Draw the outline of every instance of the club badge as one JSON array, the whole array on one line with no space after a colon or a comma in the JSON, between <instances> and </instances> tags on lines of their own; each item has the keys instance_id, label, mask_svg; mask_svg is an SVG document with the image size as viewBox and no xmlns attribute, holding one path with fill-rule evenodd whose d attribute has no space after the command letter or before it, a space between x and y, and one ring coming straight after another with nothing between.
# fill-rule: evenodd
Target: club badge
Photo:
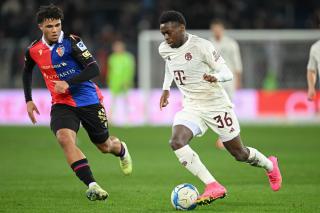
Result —
<instances>
[{"instance_id":1,"label":"club badge","mask_svg":"<svg viewBox=\"0 0 320 213\"><path fill-rule=\"evenodd\" d=\"M64 55L65 50L64 46L59 46L56 50L57 54L61 57Z\"/></svg>"}]
</instances>

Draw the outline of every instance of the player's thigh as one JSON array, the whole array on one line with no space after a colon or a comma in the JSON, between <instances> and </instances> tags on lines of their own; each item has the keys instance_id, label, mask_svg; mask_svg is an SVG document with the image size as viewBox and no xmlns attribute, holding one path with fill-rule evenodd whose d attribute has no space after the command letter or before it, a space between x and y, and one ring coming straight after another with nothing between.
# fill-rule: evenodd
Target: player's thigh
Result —
<instances>
[{"instance_id":1,"label":"player's thigh","mask_svg":"<svg viewBox=\"0 0 320 213\"><path fill-rule=\"evenodd\" d=\"M240 128L238 120L233 110L231 109L227 109L229 110L223 111L203 113L203 116L207 125L216 133L217 133L219 137L222 142L226 142L232 140L232 139L237 137L240 133Z\"/></svg>"},{"instance_id":2,"label":"player's thigh","mask_svg":"<svg viewBox=\"0 0 320 213\"><path fill-rule=\"evenodd\" d=\"M175 126L182 125L187 128L191 131L193 136L201 136L206 132L207 128L207 127L204 121L199 115L196 111L188 110L183 109L175 114L173 125L173 131L175 127ZM173 133L174 135L174 130Z\"/></svg>"},{"instance_id":3,"label":"player's thigh","mask_svg":"<svg viewBox=\"0 0 320 213\"><path fill-rule=\"evenodd\" d=\"M80 119L75 111L76 108L67 105L61 104L56 104L51 107L51 112L50 114L51 118L50 125L51 129L56 136L57 136L57 132L60 130L69 130L75 133L77 133L79 129L80 123ZM60 131L60 133L62 132L63 133L67 131Z\"/></svg>"},{"instance_id":4,"label":"player's thigh","mask_svg":"<svg viewBox=\"0 0 320 213\"><path fill-rule=\"evenodd\" d=\"M78 113L83 127L84 127L88 134L91 141L95 144L101 144L105 142L106 142L109 137L108 124L108 120L107 118L105 109L102 104L93 104L95 105L91 105L83 107L79 107L79 109Z\"/></svg>"}]
</instances>

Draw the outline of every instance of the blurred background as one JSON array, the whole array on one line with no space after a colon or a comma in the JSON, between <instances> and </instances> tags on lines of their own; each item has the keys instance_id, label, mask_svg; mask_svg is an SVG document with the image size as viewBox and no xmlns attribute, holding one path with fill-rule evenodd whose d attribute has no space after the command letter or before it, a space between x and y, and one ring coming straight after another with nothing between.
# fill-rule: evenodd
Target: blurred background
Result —
<instances>
[{"instance_id":1,"label":"blurred background","mask_svg":"<svg viewBox=\"0 0 320 213\"><path fill-rule=\"evenodd\" d=\"M229 0L172 1L166 0L125 0L113 1L91 0L89 4L86 0L70 1L3 0L0 4L0 106L0 124L29 124L25 111L21 80L25 49L32 41L42 36L36 24L35 15L40 5L55 3L64 10L63 30L80 36L98 61L101 69L101 75L94 80L103 90L110 117L115 125L142 125L146 124L159 125L167 125L171 123L174 113L182 107L180 93L173 89L171 103L163 113L159 111L158 104L164 73L164 63L158 53L158 46L163 39L157 28L159 28L158 19L162 11L172 9L180 11L185 15L188 31L208 39L212 38L210 24L213 19L222 20L226 28L226 34L238 42L242 63L241 85L232 98L236 105L237 114L242 121L257 122L282 121L297 122L295 121L318 122L320 99L310 103L306 98L306 69L311 45L320 38L320 1L314 0L307 1L291 0L278 1L274 0L239 0L235 1ZM36 67L33 79L33 96L43 112L39 118L40 124L49 124L50 98L40 72ZM131 75L123 91L112 88L111 82L115 82L113 72L123 60L127 61L123 69Z\"/></svg>"},{"instance_id":2,"label":"blurred background","mask_svg":"<svg viewBox=\"0 0 320 213\"><path fill-rule=\"evenodd\" d=\"M213 41L211 21L219 19L225 24L226 45L218 42L214 44L235 74L234 91L231 96L241 125L241 136L246 145L257 148L267 155L278 156L284 181L281 191L275 193L270 190L264 171L238 164L226 151L213 150L218 135L210 131L202 137L193 139L192 146L210 171L227 187L230 196L207 207L197 207L202 212L319 212L320 171L319 167L320 105L319 76L317 83L318 94L314 101L307 101L307 66L311 45L320 39L320 0L115 0L42 0L0 0L0 7L0 212L10 213L61 212L75 213L84 212L148 212L173 212L170 202L170 194L175 185L192 182L201 192L204 185L179 164L168 143L171 133L171 126L175 113L182 108L181 95L173 84L168 106L160 112L159 107L165 65L158 53L158 47L163 38L159 31L158 18L163 10L179 10L185 15L188 32ZM83 150L98 181L111 195L107 202L93 203L85 201L83 184L76 179L67 165L55 137L48 126L50 121L51 97L45 86L40 71L35 67L33 75L33 99L41 114L36 116L38 124L32 125L27 115L22 85L22 75L25 51L32 41L41 37L35 18L39 6L55 3L64 10L63 30L80 36L100 65L101 75L93 80L101 87L110 125L110 134L115 135L127 143L134 162L134 175L125 178L118 167L118 159L110 156L100 155L82 127L77 135L77 145ZM235 63L231 63L227 46L232 46L239 56Z\"/></svg>"}]
</instances>

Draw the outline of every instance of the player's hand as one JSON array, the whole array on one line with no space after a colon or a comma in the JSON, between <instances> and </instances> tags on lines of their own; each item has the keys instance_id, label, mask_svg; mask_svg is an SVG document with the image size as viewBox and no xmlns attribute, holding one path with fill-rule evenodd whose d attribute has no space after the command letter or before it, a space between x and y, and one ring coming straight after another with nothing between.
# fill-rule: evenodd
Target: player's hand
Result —
<instances>
[{"instance_id":1,"label":"player's hand","mask_svg":"<svg viewBox=\"0 0 320 213\"><path fill-rule=\"evenodd\" d=\"M203 77L204 80L209 82L212 83L217 82L217 78L212 75L204 74Z\"/></svg>"},{"instance_id":2,"label":"player's hand","mask_svg":"<svg viewBox=\"0 0 320 213\"><path fill-rule=\"evenodd\" d=\"M35 124L37 122L34 114L34 110L39 116L40 114L36 106L33 101L28 101L27 104L27 109L28 115L33 124Z\"/></svg>"},{"instance_id":3,"label":"player's hand","mask_svg":"<svg viewBox=\"0 0 320 213\"><path fill-rule=\"evenodd\" d=\"M61 94L66 92L69 87L69 84L65 81L52 81L55 83L54 90L55 92Z\"/></svg>"},{"instance_id":4,"label":"player's hand","mask_svg":"<svg viewBox=\"0 0 320 213\"><path fill-rule=\"evenodd\" d=\"M309 87L307 96L309 101L313 101L316 95L316 91L315 88L310 88Z\"/></svg>"},{"instance_id":5,"label":"player's hand","mask_svg":"<svg viewBox=\"0 0 320 213\"><path fill-rule=\"evenodd\" d=\"M162 110L162 108L167 106L169 103L168 99L170 95L170 92L167 90L163 90L162 97L161 95L160 102L160 110Z\"/></svg>"}]
</instances>

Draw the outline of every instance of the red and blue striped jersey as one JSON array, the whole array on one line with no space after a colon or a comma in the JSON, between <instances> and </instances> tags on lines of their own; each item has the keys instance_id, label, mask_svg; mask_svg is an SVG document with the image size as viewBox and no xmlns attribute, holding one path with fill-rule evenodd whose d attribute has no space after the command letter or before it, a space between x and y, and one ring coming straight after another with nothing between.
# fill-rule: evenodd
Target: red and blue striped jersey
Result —
<instances>
[{"instance_id":1,"label":"red and blue striped jersey","mask_svg":"<svg viewBox=\"0 0 320 213\"><path fill-rule=\"evenodd\" d=\"M91 64L96 62L92 55L79 37L72 35L66 36L62 31L58 41L58 42L50 46L46 42L43 37L41 40L33 42L27 49L25 57L25 71L31 71L36 63L39 68L45 81L46 85L50 92L52 97L52 104L64 104L76 107L80 107L95 104L102 102L103 97L99 89L96 84L89 80L78 84L71 84L66 93L59 94L54 91L54 81L66 81L77 75L84 69Z\"/></svg>"}]
</instances>

